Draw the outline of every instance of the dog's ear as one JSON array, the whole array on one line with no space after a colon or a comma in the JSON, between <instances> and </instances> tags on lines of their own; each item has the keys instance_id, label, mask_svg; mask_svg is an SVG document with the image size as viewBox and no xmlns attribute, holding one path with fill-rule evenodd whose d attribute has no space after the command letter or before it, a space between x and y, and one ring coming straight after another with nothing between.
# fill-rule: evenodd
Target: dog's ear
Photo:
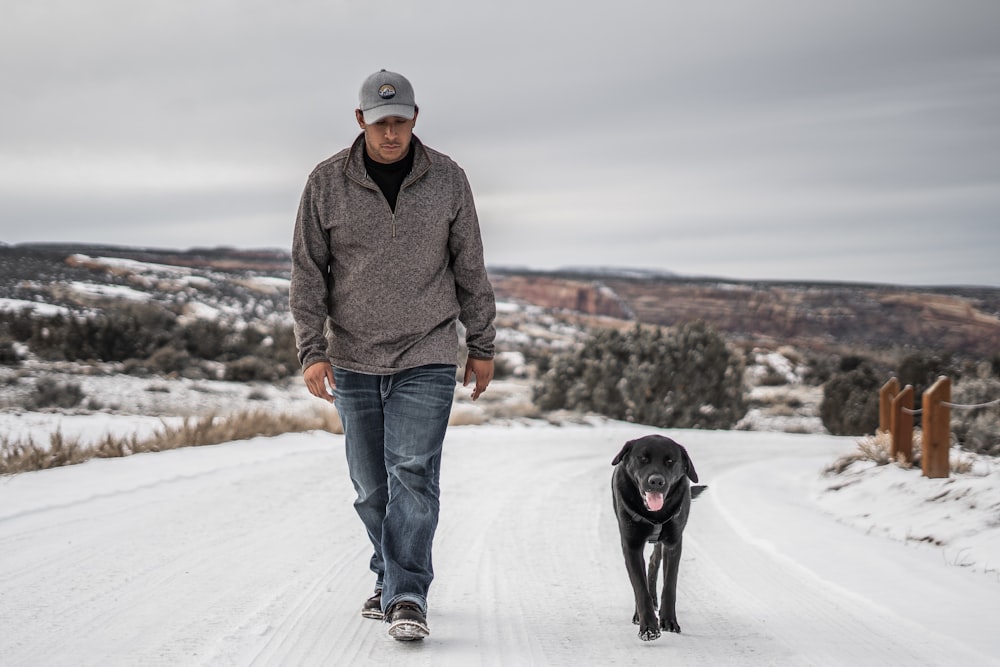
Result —
<instances>
[{"instance_id":1,"label":"dog's ear","mask_svg":"<svg viewBox=\"0 0 1000 667\"><path fill-rule=\"evenodd\" d=\"M680 448L682 453L687 477L693 482L697 483L699 480L698 475L686 450L682 445Z\"/></svg>"},{"instance_id":2,"label":"dog's ear","mask_svg":"<svg viewBox=\"0 0 1000 667\"><path fill-rule=\"evenodd\" d=\"M635 441L627 441L617 455L613 458L612 465L614 466L619 464L628 454L634 442Z\"/></svg>"}]
</instances>

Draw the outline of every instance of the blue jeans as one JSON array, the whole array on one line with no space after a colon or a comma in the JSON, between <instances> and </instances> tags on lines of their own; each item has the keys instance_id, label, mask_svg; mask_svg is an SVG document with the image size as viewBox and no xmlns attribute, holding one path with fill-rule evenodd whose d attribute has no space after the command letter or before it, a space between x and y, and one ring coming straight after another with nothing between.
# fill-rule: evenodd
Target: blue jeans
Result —
<instances>
[{"instance_id":1,"label":"blue jeans","mask_svg":"<svg viewBox=\"0 0 1000 667\"><path fill-rule=\"evenodd\" d=\"M345 432L346 453L350 476L357 495L354 506L375 549L369 565L376 576L376 588L381 588L383 612L399 601L412 601L426 612L428 589L433 578L432 543L439 516L439 482L442 447L453 401L456 381L456 365L429 365L406 370L389 375L371 375L335 368L335 401Z\"/></svg>"}]
</instances>

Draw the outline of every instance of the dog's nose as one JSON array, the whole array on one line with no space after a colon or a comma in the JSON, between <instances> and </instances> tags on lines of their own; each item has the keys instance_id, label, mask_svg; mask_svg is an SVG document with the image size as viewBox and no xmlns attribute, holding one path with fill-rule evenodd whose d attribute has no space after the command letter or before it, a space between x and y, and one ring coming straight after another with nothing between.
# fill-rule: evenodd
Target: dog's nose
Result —
<instances>
[{"instance_id":1,"label":"dog's nose","mask_svg":"<svg viewBox=\"0 0 1000 667\"><path fill-rule=\"evenodd\" d=\"M664 476L657 474L649 476L648 481L649 485L654 488L661 488L665 486L666 482Z\"/></svg>"}]
</instances>

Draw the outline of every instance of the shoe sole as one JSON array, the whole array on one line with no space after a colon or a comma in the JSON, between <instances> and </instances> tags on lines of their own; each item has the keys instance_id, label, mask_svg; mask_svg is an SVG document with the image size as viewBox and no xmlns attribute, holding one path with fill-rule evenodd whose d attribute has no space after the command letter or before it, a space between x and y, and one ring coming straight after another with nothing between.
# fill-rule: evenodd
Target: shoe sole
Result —
<instances>
[{"instance_id":1,"label":"shoe sole","mask_svg":"<svg viewBox=\"0 0 1000 667\"><path fill-rule=\"evenodd\" d=\"M361 616L365 618L377 620L384 620L384 613L380 610L374 609L369 610L361 610Z\"/></svg>"},{"instance_id":2,"label":"shoe sole","mask_svg":"<svg viewBox=\"0 0 1000 667\"><path fill-rule=\"evenodd\" d=\"M427 626L413 621L399 621L391 625L388 631L390 636L399 641L409 641L422 640L430 634Z\"/></svg>"}]
</instances>

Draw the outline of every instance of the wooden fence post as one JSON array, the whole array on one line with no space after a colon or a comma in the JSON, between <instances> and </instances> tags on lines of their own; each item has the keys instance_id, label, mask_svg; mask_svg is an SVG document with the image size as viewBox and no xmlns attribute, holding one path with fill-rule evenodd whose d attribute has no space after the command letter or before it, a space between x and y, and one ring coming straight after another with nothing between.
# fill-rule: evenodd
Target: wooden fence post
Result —
<instances>
[{"instance_id":1,"label":"wooden fence post","mask_svg":"<svg viewBox=\"0 0 1000 667\"><path fill-rule=\"evenodd\" d=\"M922 423L922 470L925 477L932 478L948 478L950 473L949 453L950 449L950 411L951 385L950 379L941 375L931 388L926 391L923 396Z\"/></svg>"},{"instance_id":2,"label":"wooden fence post","mask_svg":"<svg viewBox=\"0 0 1000 667\"><path fill-rule=\"evenodd\" d=\"M912 385L908 385L896 395L891 404L890 456L893 461L901 460L907 462L911 462L913 453L913 426L914 422L913 413L914 389Z\"/></svg>"},{"instance_id":3,"label":"wooden fence post","mask_svg":"<svg viewBox=\"0 0 1000 667\"><path fill-rule=\"evenodd\" d=\"M893 400L898 394L900 390L899 386L899 382L896 377L893 377L881 387L879 394L879 432L890 432L892 421L892 404Z\"/></svg>"}]
</instances>

